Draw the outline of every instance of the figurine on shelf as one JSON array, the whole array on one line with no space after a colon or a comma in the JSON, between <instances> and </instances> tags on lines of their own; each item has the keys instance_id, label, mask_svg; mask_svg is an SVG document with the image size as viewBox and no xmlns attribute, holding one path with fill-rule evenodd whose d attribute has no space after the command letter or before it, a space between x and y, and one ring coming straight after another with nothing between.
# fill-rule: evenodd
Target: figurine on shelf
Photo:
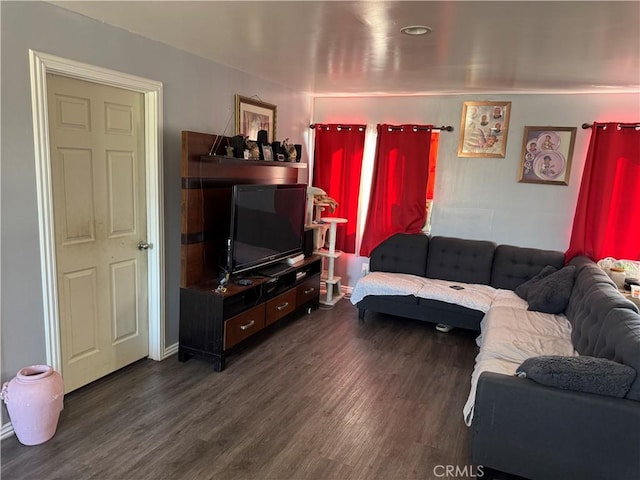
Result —
<instances>
[{"instance_id":1,"label":"figurine on shelf","mask_svg":"<svg viewBox=\"0 0 640 480\"><path fill-rule=\"evenodd\" d=\"M258 160L260 156L260 151L257 142L248 139L248 136L245 142L245 146L247 147L245 148L249 150L249 159L254 160Z\"/></svg>"},{"instance_id":2,"label":"figurine on shelf","mask_svg":"<svg viewBox=\"0 0 640 480\"><path fill-rule=\"evenodd\" d=\"M289 143L289 138L286 138L282 143L282 150L284 151L288 161L291 162L295 162L297 157L297 153L296 149L294 145Z\"/></svg>"}]
</instances>

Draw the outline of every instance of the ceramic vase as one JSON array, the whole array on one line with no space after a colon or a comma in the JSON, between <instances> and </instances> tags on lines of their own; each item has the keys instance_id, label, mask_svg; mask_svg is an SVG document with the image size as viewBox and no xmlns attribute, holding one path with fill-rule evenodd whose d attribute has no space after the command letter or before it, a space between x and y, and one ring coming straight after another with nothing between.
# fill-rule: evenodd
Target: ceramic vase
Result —
<instances>
[{"instance_id":1,"label":"ceramic vase","mask_svg":"<svg viewBox=\"0 0 640 480\"><path fill-rule=\"evenodd\" d=\"M1 396L5 403L15 432L18 439L23 445L37 445L45 442L52 438L56 431L59 417L63 404L64 389L61 375L48 365L35 365L22 368L12 380L3 384Z\"/></svg>"}]
</instances>

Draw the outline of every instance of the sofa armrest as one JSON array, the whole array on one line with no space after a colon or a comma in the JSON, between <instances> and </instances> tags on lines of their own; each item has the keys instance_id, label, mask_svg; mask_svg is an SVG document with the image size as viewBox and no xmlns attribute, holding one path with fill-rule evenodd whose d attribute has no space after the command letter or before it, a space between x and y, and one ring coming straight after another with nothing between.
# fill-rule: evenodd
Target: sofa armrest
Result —
<instances>
[{"instance_id":1,"label":"sofa armrest","mask_svg":"<svg viewBox=\"0 0 640 480\"><path fill-rule=\"evenodd\" d=\"M472 427L472 455L474 463L533 479L561 478L566 479L588 479L635 478L640 470L640 402L543 386L528 379L486 372L479 376Z\"/></svg>"}]
</instances>

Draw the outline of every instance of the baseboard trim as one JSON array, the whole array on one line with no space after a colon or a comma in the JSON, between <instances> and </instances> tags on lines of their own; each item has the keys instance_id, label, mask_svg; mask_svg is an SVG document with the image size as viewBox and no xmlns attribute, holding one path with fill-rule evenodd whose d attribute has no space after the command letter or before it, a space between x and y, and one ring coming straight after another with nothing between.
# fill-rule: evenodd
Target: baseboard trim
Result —
<instances>
[{"instance_id":1,"label":"baseboard trim","mask_svg":"<svg viewBox=\"0 0 640 480\"><path fill-rule=\"evenodd\" d=\"M0 431L0 439L5 440L3 439L8 438L11 436L15 433L13 428L11 422L6 422L8 423L3 424Z\"/></svg>"},{"instance_id":2,"label":"baseboard trim","mask_svg":"<svg viewBox=\"0 0 640 480\"><path fill-rule=\"evenodd\" d=\"M12 436L16 433L15 432L11 423L12 422L8 422L3 424L0 430L0 440L3 440ZM178 353L179 344L177 342L172 345L166 348L163 353L161 360L163 360L173 355Z\"/></svg>"},{"instance_id":3,"label":"baseboard trim","mask_svg":"<svg viewBox=\"0 0 640 480\"><path fill-rule=\"evenodd\" d=\"M175 343L165 348L163 353L162 356L161 360L163 360L173 355L178 353L179 346L178 342Z\"/></svg>"}]
</instances>

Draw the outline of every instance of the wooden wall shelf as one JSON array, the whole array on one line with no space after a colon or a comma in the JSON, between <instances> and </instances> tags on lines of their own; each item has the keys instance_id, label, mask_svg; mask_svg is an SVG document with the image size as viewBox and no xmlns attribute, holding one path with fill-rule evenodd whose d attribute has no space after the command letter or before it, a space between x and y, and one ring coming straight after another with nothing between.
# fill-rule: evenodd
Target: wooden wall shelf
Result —
<instances>
[{"instance_id":1,"label":"wooden wall shelf","mask_svg":"<svg viewBox=\"0 0 640 480\"><path fill-rule=\"evenodd\" d=\"M204 155L200 157L201 161L205 162L221 164L248 165L246 166L268 166L292 168L296 168L307 169L307 164L305 163L272 161L256 160L248 160L239 158L217 155Z\"/></svg>"},{"instance_id":2,"label":"wooden wall shelf","mask_svg":"<svg viewBox=\"0 0 640 480\"><path fill-rule=\"evenodd\" d=\"M220 278L220 264L225 261L225 251L230 232L231 198L233 184L289 184L298 183L299 172L307 167L307 163L254 161L224 156L222 151L226 136L221 140L217 135L186 131L182 131L182 155L181 176L182 190L181 255L181 287L189 287L208 280ZM209 155L212 145L219 145L218 150Z\"/></svg>"}]
</instances>

